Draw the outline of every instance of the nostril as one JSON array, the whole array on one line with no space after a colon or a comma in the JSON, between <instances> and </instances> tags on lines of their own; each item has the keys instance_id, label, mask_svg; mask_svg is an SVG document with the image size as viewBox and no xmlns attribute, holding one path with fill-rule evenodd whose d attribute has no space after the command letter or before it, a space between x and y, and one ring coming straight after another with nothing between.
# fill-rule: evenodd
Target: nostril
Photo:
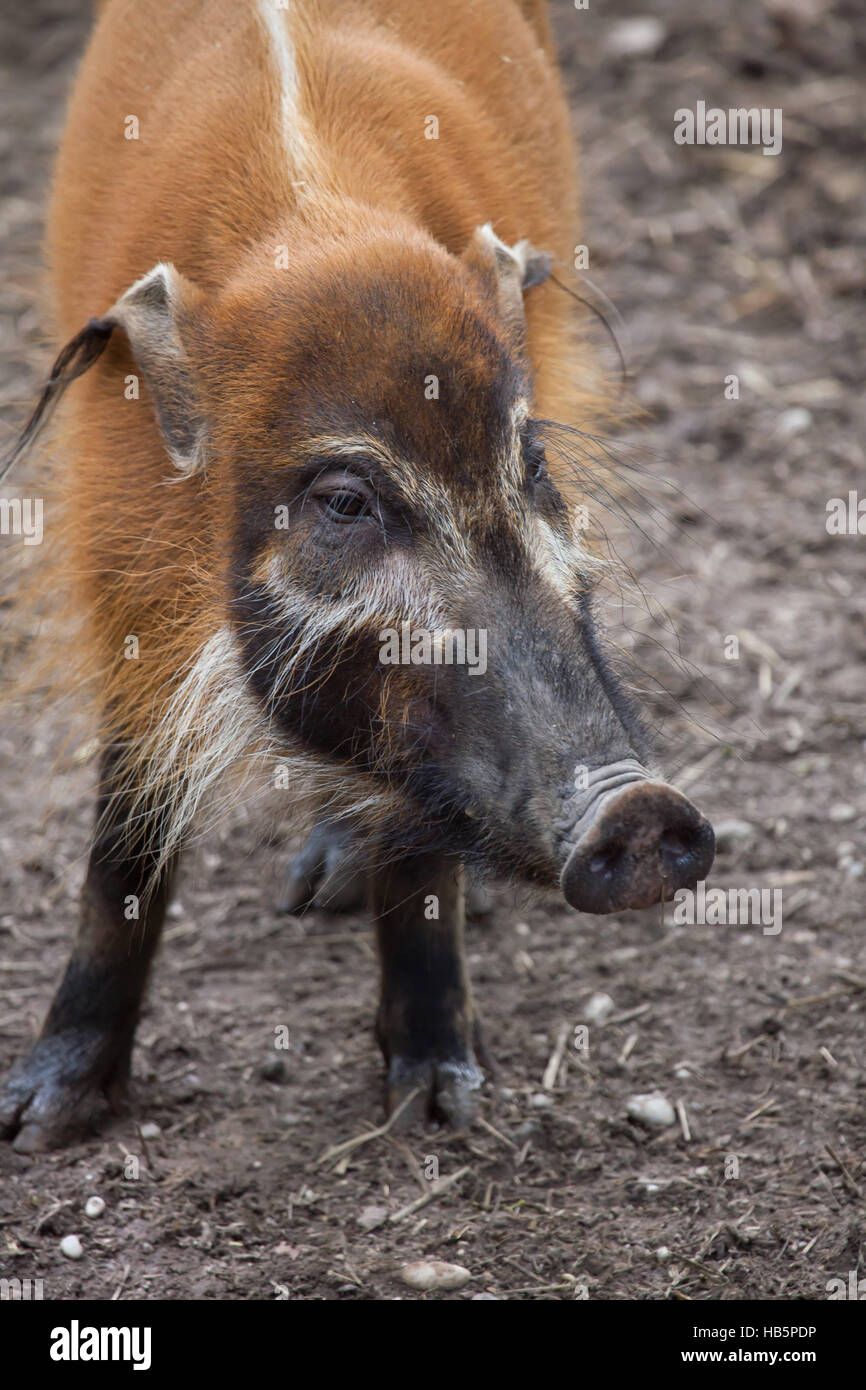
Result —
<instances>
[{"instance_id":1,"label":"nostril","mask_svg":"<svg viewBox=\"0 0 866 1390\"><path fill-rule=\"evenodd\" d=\"M624 846L617 842L607 844L590 858L588 866L591 873L595 875L608 875L612 873L623 854Z\"/></svg>"},{"instance_id":2,"label":"nostril","mask_svg":"<svg viewBox=\"0 0 866 1390\"><path fill-rule=\"evenodd\" d=\"M673 832L664 832L660 839L660 848L664 854L672 857L679 858L691 852L694 848L692 838Z\"/></svg>"}]
</instances>

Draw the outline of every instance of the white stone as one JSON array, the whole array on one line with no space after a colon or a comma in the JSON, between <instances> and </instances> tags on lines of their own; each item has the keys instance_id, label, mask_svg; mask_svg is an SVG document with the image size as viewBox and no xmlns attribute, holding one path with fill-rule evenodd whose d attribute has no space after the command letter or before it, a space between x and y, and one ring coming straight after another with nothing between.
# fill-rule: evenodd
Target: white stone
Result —
<instances>
[{"instance_id":1,"label":"white stone","mask_svg":"<svg viewBox=\"0 0 866 1390\"><path fill-rule=\"evenodd\" d=\"M607 993L597 992L592 995L582 1010L582 1020L586 1022L601 1026L607 1021L614 1009L614 1001Z\"/></svg>"},{"instance_id":2,"label":"white stone","mask_svg":"<svg viewBox=\"0 0 866 1390\"><path fill-rule=\"evenodd\" d=\"M78 1260L83 1257L84 1251L80 1240L78 1236L73 1233L62 1238L60 1242L60 1249L62 1254L66 1257L72 1260Z\"/></svg>"},{"instance_id":3,"label":"white stone","mask_svg":"<svg viewBox=\"0 0 866 1390\"><path fill-rule=\"evenodd\" d=\"M531 1096L530 1100L530 1104L533 1108L540 1109L544 1109L551 1108L555 1102L551 1096L544 1093L536 1093Z\"/></svg>"},{"instance_id":4,"label":"white stone","mask_svg":"<svg viewBox=\"0 0 866 1390\"><path fill-rule=\"evenodd\" d=\"M413 1288L423 1291L442 1289L450 1290L460 1288L470 1280L471 1274L465 1267L439 1260L433 1259L416 1261L404 1266L400 1272L403 1282Z\"/></svg>"},{"instance_id":5,"label":"white stone","mask_svg":"<svg viewBox=\"0 0 866 1390\"><path fill-rule=\"evenodd\" d=\"M84 1210L87 1217L91 1219L95 1219L101 1216L105 1210L106 1202L100 1197L95 1195L88 1198L85 1204Z\"/></svg>"},{"instance_id":6,"label":"white stone","mask_svg":"<svg viewBox=\"0 0 866 1390\"><path fill-rule=\"evenodd\" d=\"M636 1095L627 1102L627 1113L630 1118L650 1128L662 1128L675 1124L676 1114L673 1106L667 1098L657 1092Z\"/></svg>"},{"instance_id":7,"label":"white stone","mask_svg":"<svg viewBox=\"0 0 866 1390\"><path fill-rule=\"evenodd\" d=\"M792 407L781 413L778 422L780 432L786 435L793 435L803 432L811 426L813 418L811 412L803 407Z\"/></svg>"},{"instance_id":8,"label":"white stone","mask_svg":"<svg viewBox=\"0 0 866 1390\"><path fill-rule=\"evenodd\" d=\"M608 52L620 57L644 57L653 55L661 45L666 35L666 28L655 16L639 16L622 20L610 27L605 46Z\"/></svg>"}]
</instances>

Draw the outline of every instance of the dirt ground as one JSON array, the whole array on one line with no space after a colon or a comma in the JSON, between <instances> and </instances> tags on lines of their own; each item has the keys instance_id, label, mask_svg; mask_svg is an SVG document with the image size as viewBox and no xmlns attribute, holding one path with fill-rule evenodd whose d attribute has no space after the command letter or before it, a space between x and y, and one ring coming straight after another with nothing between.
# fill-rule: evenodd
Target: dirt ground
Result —
<instances>
[{"instance_id":1,"label":"dirt ground","mask_svg":"<svg viewBox=\"0 0 866 1390\"><path fill-rule=\"evenodd\" d=\"M866 487L864 468L864 75L866 19L860 0L754 0L709 6L654 0L655 31L635 29L628 3L558 4L557 30L582 153L590 279L620 308L646 427L613 444L638 471L629 524L618 541L644 591L608 608L617 639L643 669L644 705L660 725L671 768L724 832L711 885L781 889L784 926L773 936L757 925L676 926L671 911L580 917L558 902L499 887L492 917L470 929L471 974L498 1074L485 1087L482 1124L464 1139L436 1129L372 1138L342 1163L321 1159L327 1149L384 1121L380 1061L372 1035L377 973L367 920L278 916L273 908L288 842L261 843L252 814L240 814L208 838L187 865L139 1032L135 1111L101 1138L34 1161L0 1145L0 1277L43 1278L46 1299L387 1299L424 1297L400 1283L400 1266L429 1255L465 1265L472 1281L441 1299L825 1299L827 1280L866 1265L866 940L861 916L866 858L864 537L828 535L826 501ZM39 1028L72 933L91 817L93 775L56 709L8 707L0 727L0 1064L4 1072ZM85 0L7 1L0 16L0 392L4 437L19 423L51 356L38 282L43 199L67 87L88 26ZM783 108L783 153L675 145L672 112L701 98L709 105ZM648 1132L626 1116L628 1098L656 1089L680 1108L677 1124ZM572 1042L594 992L613 997L609 1021L590 1027L588 1055ZM22 646L20 617L4 627L6 661ZM565 1054L549 1090L544 1072L562 1034ZM64 1259L60 1239L78 1233L84 1258ZM95 1193L107 1203L99 1220L86 1219L82 1203ZM274 1054L276 1026L290 1028L291 1051ZM725 378L739 377L739 399L725 399ZM128 1153L140 1157L139 1177L124 1175Z\"/></svg>"}]
</instances>

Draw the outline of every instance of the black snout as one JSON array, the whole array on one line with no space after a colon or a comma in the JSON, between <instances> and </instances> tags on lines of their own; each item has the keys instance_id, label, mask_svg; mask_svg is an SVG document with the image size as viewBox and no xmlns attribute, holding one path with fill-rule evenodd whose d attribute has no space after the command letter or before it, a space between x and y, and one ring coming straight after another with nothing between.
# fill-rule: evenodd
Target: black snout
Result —
<instances>
[{"instance_id":1,"label":"black snout","mask_svg":"<svg viewBox=\"0 0 866 1390\"><path fill-rule=\"evenodd\" d=\"M715 839L711 825L685 796L663 783L641 781L600 800L597 817L575 845L562 869L561 888L568 903L578 910L598 914L645 907L671 898L678 888L691 888L708 874L714 858Z\"/></svg>"}]
</instances>

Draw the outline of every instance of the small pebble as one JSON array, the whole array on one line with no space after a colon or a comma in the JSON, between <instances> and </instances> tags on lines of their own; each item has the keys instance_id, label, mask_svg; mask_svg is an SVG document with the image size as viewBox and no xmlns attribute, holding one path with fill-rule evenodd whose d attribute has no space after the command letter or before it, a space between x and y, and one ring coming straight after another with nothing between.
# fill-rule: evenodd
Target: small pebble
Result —
<instances>
[{"instance_id":1,"label":"small pebble","mask_svg":"<svg viewBox=\"0 0 866 1390\"><path fill-rule=\"evenodd\" d=\"M660 1246L655 1252L656 1258L661 1262L665 1262L671 1258L671 1250L665 1246Z\"/></svg>"},{"instance_id":2,"label":"small pebble","mask_svg":"<svg viewBox=\"0 0 866 1390\"><path fill-rule=\"evenodd\" d=\"M106 1203L100 1196L92 1196L87 1199L84 1207L85 1215L91 1219L95 1219L101 1216L105 1209Z\"/></svg>"},{"instance_id":3,"label":"small pebble","mask_svg":"<svg viewBox=\"0 0 866 1390\"><path fill-rule=\"evenodd\" d=\"M810 411L802 407L793 407L786 410L779 416L778 423L779 431L785 435L793 435L803 432L811 426L813 418Z\"/></svg>"},{"instance_id":4,"label":"small pebble","mask_svg":"<svg viewBox=\"0 0 866 1390\"><path fill-rule=\"evenodd\" d=\"M674 1124L676 1120L674 1108L668 1099L659 1093L647 1093L632 1097L627 1103L627 1115L634 1120L650 1128L663 1128Z\"/></svg>"},{"instance_id":5,"label":"small pebble","mask_svg":"<svg viewBox=\"0 0 866 1390\"><path fill-rule=\"evenodd\" d=\"M603 1025L610 1016L614 1009L614 1001L607 993L599 992L592 995L582 1010L582 1018L585 1022Z\"/></svg>"},{"instance_id":6,"label":"small pebble","mask_svg":"<svg viewBox=\"0 0 866 1390\"><path fill-rule=\"evenodd\" d=\"M651 57L660 47L666 36L666 28L655 16L640 16L623 20L611 26L605 44L607 51L615 56L626 57Z\"/></svg>"},{"instance_id":7,"label":"small pebble","mask_svg":"<svg viewBox=\"0 0 866 1390\"><path fill-rule=\"evenodd\" d=\"M416 1289L424 1291L439 1289L458 1289L470 1280L471 1274L465 1267L434 1259L416 1261L404 1266L400 1272L403 1282Z\"/></svg>"},{"instance_id":8,"label":"small pebble","mask_svg":"<svg viewBox=\"0 0 866 1390\"><path fill-rule=\"evenodd\" d=\"M78 1260L83 1257L84 1251L79 1237L73 1233L62 1238L60 1242L60 1249L62 1254L66 1257L72 1260Z\"/></svg>"},{"instance_id":9,"label":"small pebble","mask_svg":"<svg viewBox=\"0 0 866 1390\"><path fill-rule=\"evenodd\" d=\"M161 1127L155 1122L146 1122L140 1126L140 1135L145 1140L156 1139L161 1133Z\"/></svg>"},{"instance_id":10,"label":"small pebble","mask_svg":"<svg viewBox=\"0 0 866 1390\"><path fill-rule=\"evenodd\" d=\"M837 824L846 823L856 819L857 811L853 806L845 804L836 804L831 807L829 811L829 820Z\"/></svg>"},{"instance_id":11,"label":"small pebble","mask_svg":"<svg viewBox=\"0 0 866 1390\"><path fill-rule=\"evenodd\" d=\"M554 1104L553 1096L543 1093L536 1093L531 1096L530 1101L530 1105L536 1109L542 1109L551 1108Z\"/></svg>"},{"instance_id":12,"label":"small pebble","mask_svg":"<svg viewBox=\"0 0 866 1390\"><path fill-rule=\"evenodd\" d=\"M472 1295L470 1301L502 1301L499 1296L488 1292L481 1292Z\"/></svg>"}]
</instances>

